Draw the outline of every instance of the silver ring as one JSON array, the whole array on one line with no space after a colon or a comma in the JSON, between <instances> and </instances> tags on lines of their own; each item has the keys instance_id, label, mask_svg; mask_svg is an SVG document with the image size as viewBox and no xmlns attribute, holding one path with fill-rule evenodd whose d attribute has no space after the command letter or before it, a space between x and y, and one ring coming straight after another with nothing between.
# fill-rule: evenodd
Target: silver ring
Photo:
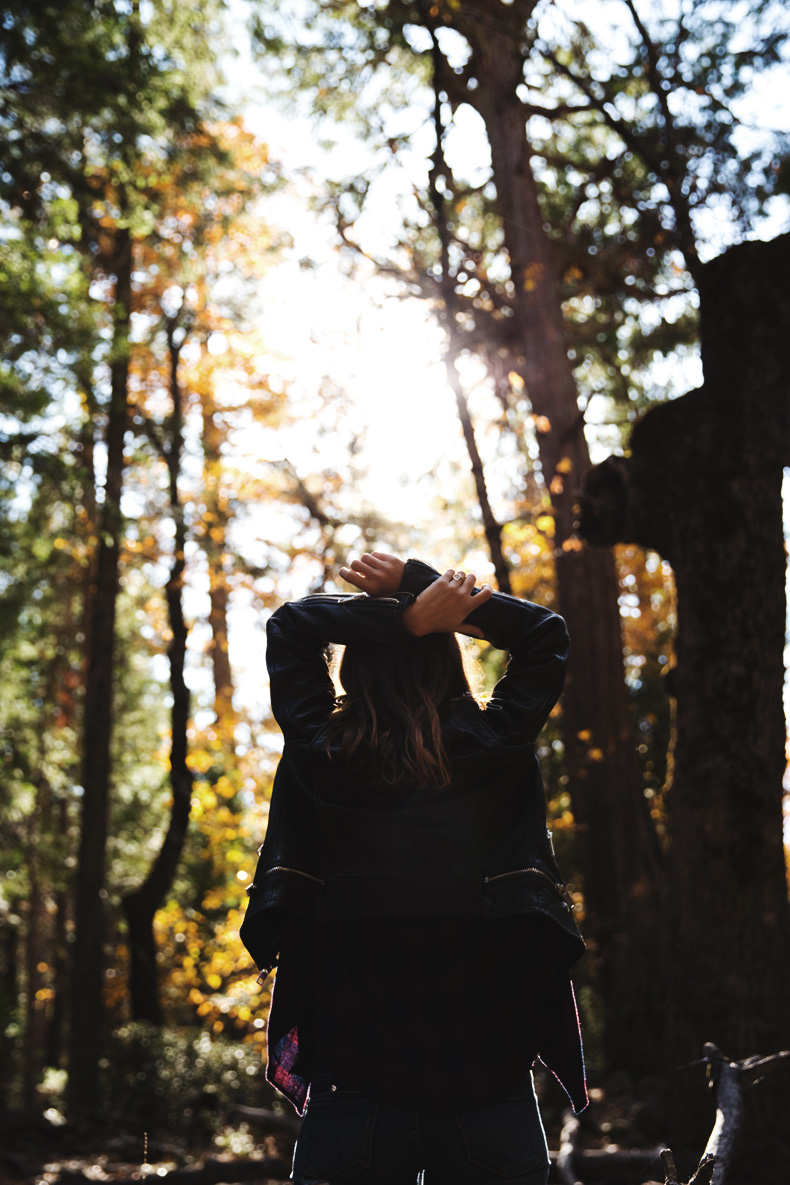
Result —
<instances>
[{"instance_id":1,"label":"silver ring","mask_svg":"<svg viewBox=\"0 0 790 1185\"><path fill-rule=\"evenodd\" d=\"M457 572L453 575L452 579L461 581L465 578L463 574L458 572Z\"/></svg>"}]
</instances>

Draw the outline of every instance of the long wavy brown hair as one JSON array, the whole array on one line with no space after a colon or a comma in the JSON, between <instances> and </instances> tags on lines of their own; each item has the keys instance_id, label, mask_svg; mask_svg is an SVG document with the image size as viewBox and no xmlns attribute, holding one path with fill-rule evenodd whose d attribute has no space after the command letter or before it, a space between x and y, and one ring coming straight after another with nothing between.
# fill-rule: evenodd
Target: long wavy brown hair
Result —
<instances>
[{"instance_id":1,"label":"long wavy brown hair","mask_svg":"<svg viewBox=\"0 0 790 1185\"><path fill-rule=\"evenodd\" d=\"M421 787L449 785L450 765L442 739L441 719L448 706L471 692L459 643L453 633L437 633L405 640L401 646L346 645L337 673L344 692L339 698L329 723L328 747L338 746L342 759L361 780L393 784L406 779Z\"/></svg>"}]
</instances>

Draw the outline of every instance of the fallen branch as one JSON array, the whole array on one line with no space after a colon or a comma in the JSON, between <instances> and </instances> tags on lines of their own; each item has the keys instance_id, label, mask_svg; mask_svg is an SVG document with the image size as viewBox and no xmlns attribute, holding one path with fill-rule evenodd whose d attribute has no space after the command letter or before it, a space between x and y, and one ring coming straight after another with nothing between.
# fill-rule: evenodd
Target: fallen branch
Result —
<instances>
[{"instance_id":1,"label":"fallen branch","mask_svg":"<svg viewBox=\"0 0 790 1185\"><path fill-rule=\"evenodd\" d=\"M710 1185L714 1174L717 1162L715 1156L707 1153L703 1155L695 1172L689 1182L689 1185Z\"/></svg>"},{"instance_id":2,"label":"fallen branch","mask_svg":"<svg viewBox=\"0 0 790 1185\"><path fill-rule=\"evenodd\" d=\"M724 1185L729 1167L733 1149L742 1121L743 1111L742 1088L759 1081L767 1074L790 1060L790 1051L786 1050L766 1057L752 1057L739 1062L731 1062L714 1043L706 1043L703 1051L709 1067L710 1085L713 1090L717 1108L715 1123L704 1152L700 1168L706 1156L714 1156L716 1161L711 1179L713 1185Z\"/></svg>"},{"instance_id":3,"label":"fallen branch","mask_svg":"<svg viewBox=\"0 0 790 1185\"><path fill-rule=\"evenodd\" d=\"M575 1174L575 1164L581 1132L581 1124L572 1111L568 1110L563 1115L563 1126L561 1131L559 1152L556 1161L557 1174L562 1185L582 1185Z\"/></svg>"},{"instance_id":4,"label":"fallen branch","mask_svg":"<svg viewBox=\"0 0 790 1185\"><path fill-rule=\"evenodd\" d=\"M237 1119L273 1132L279 1132L293 1136L297 1136L301 1127L302 1120L294 1116L285 1115L271 1110L242 1105L236 1105L228 1113L227 1120Z\"/></svg>"},{"instance_id":5,"label":"fallen branch","mask_svg":"<svg viewBox=\"0 0 790 1185\"><path fill-rule=\"evenodd\" d=\"M573 1162L577 1178L581 1180L604 1180L608 1182L623 1182L631 1185L649 1171L651 1166L658 1158L660 1149L633 1149L616 1147L605 1149L576 1149ZM559 1162L559 1154L551 1159L556 1167Z\"/></svg>"},{"instance_id":6,"label":"fallen branch","mask_svg":"<svg viewBox=\"0 0 790 1185\"><path fill-rule=\"evenodd\" d=\"M661 1151L661 1160L664 1167L665 1175L664 1185L679 1185L678 1171L675 1164L674 1157L670 1149L666 1148Z\"/></svg>"},{"instance_id":7,"label":"fallen branch","mask_svg":"<svg viewBox=\"0 0 790 1185\"><path fill-rule=\"evenodd\" d=\"M714 1156L704 1154L688 1185L710 1185L716 1161ZM664 1185L680 1185L678 1174L673 1155L670 1149L663 1149L661 1153L661 1159L664 1166L665 1174Z\"/></svg>"},{"instance_id":8,"label":"fallen branch","mask_svg":"<svg viewBox=\"0 0 790 1185\"><path fill-rule=\"evenodd\" d=\"M739 1062L730 1061L714 1043L705 1043L703 1060L708 1064L709 1085L713 1091L716 1105L715 1122L701 1159L688 1185L724 1185L729 1170L732 1153L741 1125L743 1116L742 1089L759 1081L767 1074L790 1061L790 1051L786 1050L766 1057L752 1057ZM665 1185L680 1185L673 1155L669 1149L663 1149L661 1156L665 1171Z\"/></svg>"},{"instance_id":9,"label":"fallen branch","mask_svg":"<svg viewBox=\"0 0 790 1185\"><path fill-rule=\"evenodd\" d=\"M782 1065L790 1063L790 1050L785 1050L778 1053L764 1057L754 1057L741 1062L740 1079L741 1085L751 1085L760 1081L767 1074Z\"/></svg>"},{"instance_id":10,"label":"fallen branch","mask_svg":"<svg viewBox=\"0 0 790 1185\"><path fill-rule=\"evenodd\" d=\"M721 1185L725 1179L736 1138L741 1126L743 1111L739 1063L729 1061L713 1043L705 1043L704 1053L709 1069L709 1080L716 1100L716 1113L714 1125L707 1143L703 1157L707 1155L715 1158L714 1177L715 1185Z\"/></svg>"}]
</instances>

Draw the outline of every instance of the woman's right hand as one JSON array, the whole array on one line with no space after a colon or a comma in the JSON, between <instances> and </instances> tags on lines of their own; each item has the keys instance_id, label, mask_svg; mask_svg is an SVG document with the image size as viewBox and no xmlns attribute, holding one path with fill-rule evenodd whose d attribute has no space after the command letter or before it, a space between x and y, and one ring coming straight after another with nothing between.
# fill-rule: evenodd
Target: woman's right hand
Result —
<instances>
[{"instance_id":1,"label":"woman's right hand","mask_svg":"<svg viewBox=\"0 0 790 1185\"><path fill-rule=\"evenodd\" d=\"M406 562L393 555L377 551L370 553L364 553L359 560L352 560L349 566L340 568L339 573L343 580L373 597L393 594L399 590Z\"/></svg>"},{"instance_id":2,"label":"woman's right hand","mask_svg":"<svg viewBox=\"0 0 790 1185\"><path fill-rule=\"evenodd\" d=\"M489 585L484 584L478 593L474 593L475 575L450 569L420 593L416 600L403 611L402 620L406 628L416 636L439 632L459 632L480 638L484 636L482 631L473 626L463 626L464 621L472 611L489 600L494 593Z\"/></svg>"}]
</instances>

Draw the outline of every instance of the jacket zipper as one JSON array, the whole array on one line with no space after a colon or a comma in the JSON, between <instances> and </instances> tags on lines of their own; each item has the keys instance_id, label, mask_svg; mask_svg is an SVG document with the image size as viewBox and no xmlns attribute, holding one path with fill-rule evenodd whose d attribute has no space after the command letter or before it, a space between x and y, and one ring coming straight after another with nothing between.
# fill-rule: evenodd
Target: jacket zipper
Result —
<instances>
[{"instance_id":1,"label":"jacket zipper","mask_svg":"<svg viewBox=\"0 0 790 1185\"><path fill-rule=\"evenodd\" d=\"M293 873L315 882L321 885L325 883L324 879L320 878L297 869L286 866L276 865L266 870L265 875L278 871Z\"/></svg>"},{"instance_id":2,"label":"jacket zipper","mask_svg":"<svg viewBox=\"0 0 790 1185\"><path fill-rule=\"evenodd\" d=\"M567 893L565 886L560 882L555 881L549 874L542 869L533 866L525 868L514 870L488 877L484 877L484 883L489 884L499 880L528 873L534 873L544 878L561 897L565 898Z\"/></svg>"},{"instance_id":3,"label":"jacket zipper","mask_svg":"<svg viewBox=\"0 0 790 1185\"><path fill-rule=\"evenodd\" d=\"M492 876L484 877L484 883L489 884L510 877L531 873L539 875L548 882L551 886L561 897L566 898L567 890L561 882L556 882L545 870L532 866L526 868L513 870ZM325 885L325 880L298 869L280 865L275 865L265 871L264 876L277 871L292 873L303 877L321 885ZM248 894L257 885L251 884L247 890Z\"/></svg>"},{"instance_id":4,"label":"jacket zipper","mask_svg":"<svg viewBox=\"0 0 790 1185\"><path fill-rule=\"evenodd\" d=\"M399 605L403 602L396 597L384 595L372 597L365 593L353 594L338 594L317 593L309 595L309 600L316 601L328 602L334 604L342 604L352 600L360 601L364 599L365 601L371 600ZM413 600L415 595L410 593L405 593L404 596Z\"/></svg>"},{"instance_id":5,"label":"jacket zipper","mask_svg":"<svg viewBox=\"0 0 790 1185\"><path fill-rule=\"evenodd\" d=\"M262 875L265 876L273 872L281 871L295 874L315 882L323 886L326 882L322 879L300 870L286 866L277 865L266 870ZM246 889L247 894L249 895L260 886L257 881L253 881Z\"/></svg>"}]
</instances>

